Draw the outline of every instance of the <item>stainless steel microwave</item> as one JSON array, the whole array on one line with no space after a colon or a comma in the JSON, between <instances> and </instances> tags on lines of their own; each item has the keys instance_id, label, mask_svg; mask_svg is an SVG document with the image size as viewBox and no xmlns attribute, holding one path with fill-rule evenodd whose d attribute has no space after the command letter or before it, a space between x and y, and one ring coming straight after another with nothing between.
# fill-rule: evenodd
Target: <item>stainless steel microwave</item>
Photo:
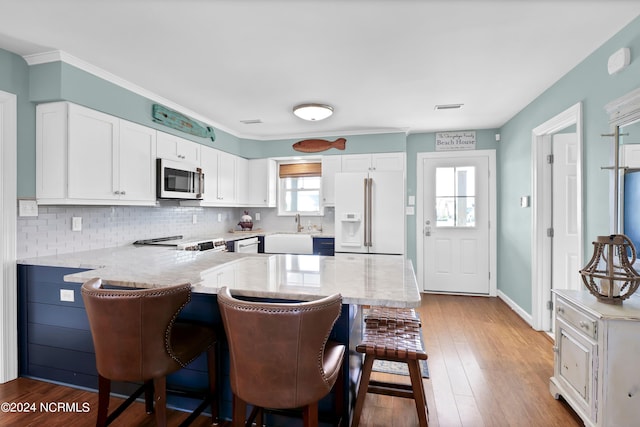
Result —
<instances>
[{"instance_id":1,"label":"stainless steel microwave","mask_svg":"<svg viewBox=\"0 0 640 427\"><path fill-rule=\"evenodd\" d=\"M157 182L156 186L157 192L158 199L202 199L204 192L204 174L201 168L189 164L161 158L157 158Z\"/></svg>"}]
</instances>

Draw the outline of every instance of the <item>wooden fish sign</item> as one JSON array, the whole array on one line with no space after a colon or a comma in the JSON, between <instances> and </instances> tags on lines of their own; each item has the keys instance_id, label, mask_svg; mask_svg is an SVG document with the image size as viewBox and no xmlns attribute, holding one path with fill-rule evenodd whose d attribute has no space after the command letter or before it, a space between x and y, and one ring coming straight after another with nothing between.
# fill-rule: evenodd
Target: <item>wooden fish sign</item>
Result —
<instances>
[{"instance_id":1,"label":"wooden fish sign","mask_svg":"<svg viewBox=\"0 0 640 427\"><path fill-rule=\"evenodd\" d=\"M215 141L215 135L214 130L211 126L206 126L193 119L178 112L167 108L158 104L153 104L152 109L152 115L153 121L183 132L202 137L209 138L213 141Z\"/></svg>"},{"instance_id":2,"label":"wooden fish sign","mask_svg":"<svg viewBox=\"0 0 640 427\"><path fill-rule=\"evenodd\" d=\"M346 144L346 138L339 138L334 141L330 141L321 139L313 139L303 140L296 143L292 145L293 149L300 152L313 153L325 151L331 148L335 148L339 150L345 150Z\"/></svg>"}]
</instances>

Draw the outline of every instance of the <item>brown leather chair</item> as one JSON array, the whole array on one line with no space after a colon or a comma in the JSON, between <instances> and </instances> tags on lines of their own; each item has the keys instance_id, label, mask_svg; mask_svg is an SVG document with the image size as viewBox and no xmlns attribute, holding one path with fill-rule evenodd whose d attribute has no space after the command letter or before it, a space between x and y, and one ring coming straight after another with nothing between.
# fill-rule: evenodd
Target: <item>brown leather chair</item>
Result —
<instances>
[{"instance_id":1,"label":"brown leather chair","mask_svg":"<svg viewBox=\"0 0 640 427\"><path fill-rule=\"evenodd\" d=\"M233 426L244 426L247 403L259 408L276 409L303 408L304 426L318 426L318 402L329 393L339 377L345 353L345 346L328 340L329 335L341 311L342 297L338 294L310 302L294 303L272 303L244 301L233 297L228 288L224 287L218 292L218 301L229 345L230 361L230 379L233 396ZM340 411L342 382L338 381L336 406Z\"/></svg>"},{"instance_id":2,"label":"brown leather chair","mask_svg":"<svg viewBox=\"0 0 640 427\"><path fill-rule=\"evenodd\" d=\"M83 284L81 291L89 321L95 349L97 371L99 375L99 401L97 426L107 425L119 415L144 391L147 413L155 412L156 425L166 426L166 376L186 366L206 350L209 374L209 387L206 400L184 421L191 422L210 403L213 422L218 418L218 405L215 386L215 345L217 341L215 330L209 327L176 321L178 314L190 300L191 284L184 284L160 288L128 290L122 289L104 289L100 279L94 278ZM109 415L109 398L112 381L143 382L142 386Z\"/></svg>"}]
</instances>

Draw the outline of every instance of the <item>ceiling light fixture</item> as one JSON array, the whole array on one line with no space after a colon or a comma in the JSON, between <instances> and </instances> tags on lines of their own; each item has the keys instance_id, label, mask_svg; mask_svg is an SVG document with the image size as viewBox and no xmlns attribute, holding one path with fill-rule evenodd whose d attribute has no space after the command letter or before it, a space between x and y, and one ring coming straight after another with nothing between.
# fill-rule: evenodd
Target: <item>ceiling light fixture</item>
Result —
<instances>
[{"instance_id":1,"label":"ceiling light fixture","mask_svg":"<svg viewBox=\"0 0 640 427\"><path fill-rule=\"evenodd\" d=\"M311 121L318 121L323 120L327 118L333 114L333 108L328 105L313 103L307 103L298 105L293 108L293 113L298 117L304 120Z\"/></svg>"},{"instance_id":2,"label":"ceiling light fixture","mask_svg":"<svg viewBox=\"0 0 640 427\"><path fill-rule=\"evenodd\" d=\"M462 107L464 105L462 104L441 104L439 105L435 105L434 109L437 110L441 110L458 109Z\"/></svg>"}]
</instances>

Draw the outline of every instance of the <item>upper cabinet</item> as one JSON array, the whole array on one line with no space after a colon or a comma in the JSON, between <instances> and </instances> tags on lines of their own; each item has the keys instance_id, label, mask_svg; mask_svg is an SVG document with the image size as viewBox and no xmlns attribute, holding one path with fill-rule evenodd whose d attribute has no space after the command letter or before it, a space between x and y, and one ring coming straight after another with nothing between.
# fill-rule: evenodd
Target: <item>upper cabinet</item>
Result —
<instances>
[{"instance_id":1,"label":"upper cabinet","mask_svg":"<svg viewBox=\"0 0 640 427\"><path fill-rule=\"evenodd\" d=\"M405 156L403 152L392 152L390 153L358 154L350 155L342 155L341 172L353 172L382 171L405 171Z\"/></svg>"},{"instance_id":2,"label":"upper cabinet","mask_svg":"<svg viewBox=\"0 0 640 427\"><path fill-rule=\"evenodd\" d=\"M157 134L157 157L164 158L177 161L188 162L195 165L201 165L201 145L191 141L181 138L177 136L158 131Z\"/></svg>"},{"instance_id":3,"label":"upper cabinet","mask_svg":"<svg viewBox=\"0 0 640 427\"><path fill-rule=\"evenodd\" d=\"M36 106L36 197L39 204L113 204L156 205L155 185L156 132L152 129L122 120L112 116L67 102L57 102Z\"/></svg>"},{"instance_id":4,"label":"upper cabinet","mask_svg":"<svg viewBox=\"0 0 640 427\"><path fill-rule=\"evenodd\" d=\"M322 197L324 206L335 206L335 174L342 171L342 156L338 155L334 155L330 156L322 156Z\"/></svg>"},{"instance_id":5,"label":"upper cabinet","mask_svg":"<svg viewBox=\"0 0 640 427\"><path fill-rule=\"evenodd\" d=\"M276 207L277 170L276 161L272 159L263 158L265 159L252 159L248 160L248 181L247 185L248 195L248 200L247 205L257 207Z\"/></svg>"},{"instance_id":6,"label":"upper cabinet","mask_svg":"<svg viewBox=\"0 0 640 427\"><path fill-rule=\"evenodd\" d=\"M206 146L202 146L200 167L202 168L205 178L204 196L200 205L205 206L227 206L236 204L238 180L237 173L237 156ZM193 204L193 202L182 203L185 204Z\"/></svg>"}]
</instances>

